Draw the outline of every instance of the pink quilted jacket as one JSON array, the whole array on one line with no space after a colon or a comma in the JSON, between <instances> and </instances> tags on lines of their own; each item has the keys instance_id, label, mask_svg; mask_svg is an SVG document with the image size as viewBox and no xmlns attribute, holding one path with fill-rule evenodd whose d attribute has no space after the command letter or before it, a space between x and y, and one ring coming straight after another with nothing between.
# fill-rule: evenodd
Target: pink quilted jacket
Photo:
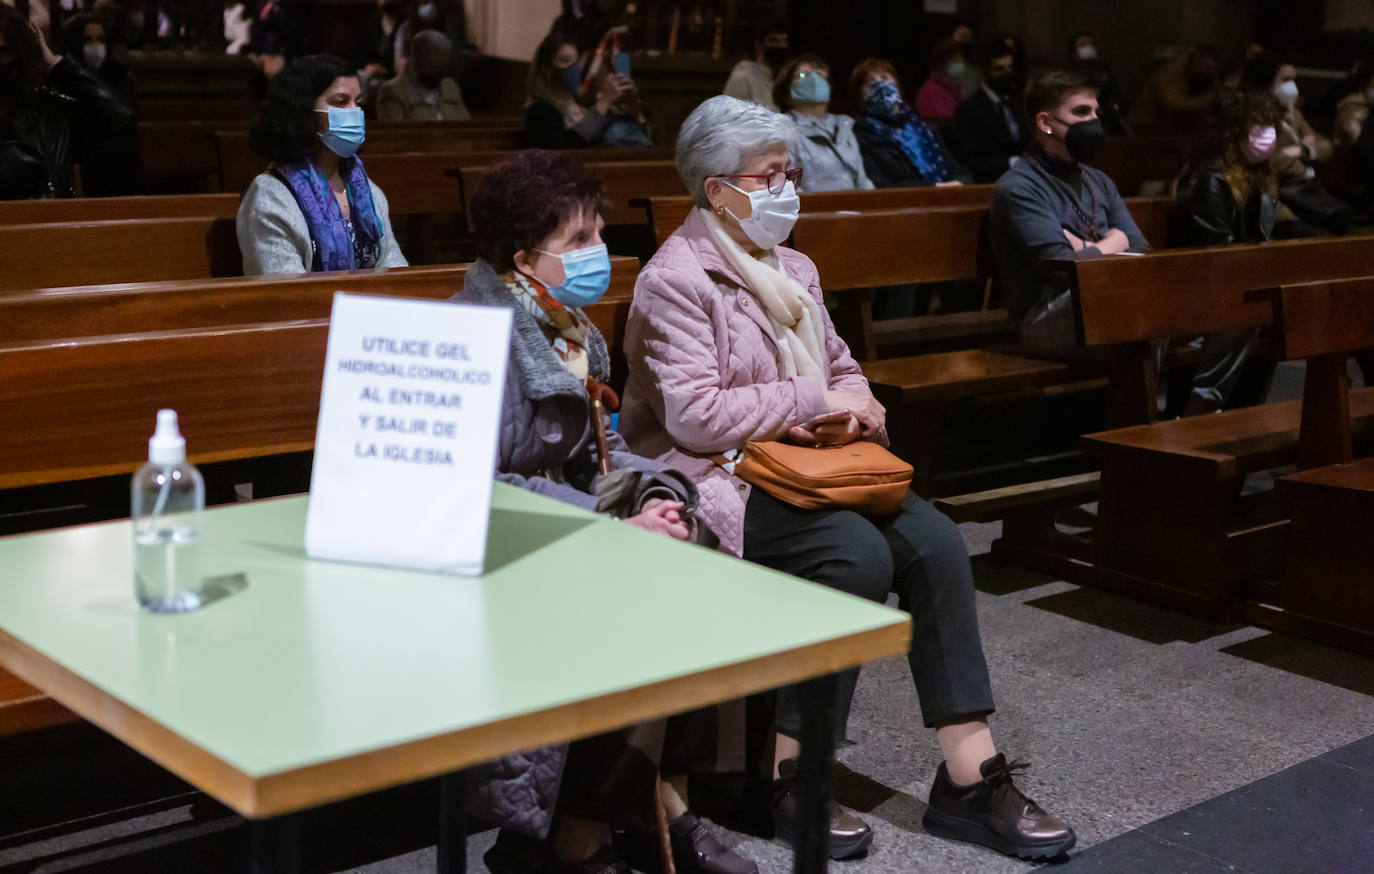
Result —
<instances>
[{"instance_id":1,"label":"pink quilted jacket","mask_svg":"<svg viewBox=\"0 0 1374 874\"><path fill-rule=\"evenodd\" d=\"M639 274L628 320L624 349L630 370L619 419L619 429L637 454L660 460L692 478L699 488L702 516L721 538L721 548L737 556L742 554L744 510L750 487L712 462L709 456L742 446L749 440L781 440L789 428L826 412L823 390L869 390L867 381L826 314L826 342L829 370L828 385L819 378L783 378L771 327L757 300L711 241L701 216L693 210L681 228L668 238ZM802 253L781 247L777 250L784 269L819 301L823 298L815 265Z\"/></svg>"}]
</instances>

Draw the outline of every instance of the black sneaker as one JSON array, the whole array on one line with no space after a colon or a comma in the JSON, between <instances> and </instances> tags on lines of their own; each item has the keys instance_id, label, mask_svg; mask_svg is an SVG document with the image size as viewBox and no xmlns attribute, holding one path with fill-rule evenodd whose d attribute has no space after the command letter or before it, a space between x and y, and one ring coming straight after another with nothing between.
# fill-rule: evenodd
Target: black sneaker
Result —
<instances>
[{"instance_id":1,"label":"black sneaker","mask_svg":"<svg viewBox=\"0 0 1374 874\"><path fill-rule=\"evenodd\" d=\"M1009 763L1001 753L981 763L982 780L969 786L958 786L950 779L946 763L941 763L931 790L928 807L923 819L923 827L929 834L979 844L1009 855L1032 860L1050 859L1066 853L1076 842L1076 834L1063 820L1047 812L1016 788L1012 778L1030 768L1028 763Z\"/></svg>"},{"instance_id":2,"label":"black sneaker","mask_svg":"<svg viewBox=\"0 0 1374 874\"><path fill-rule=\"evenodd\" d=\"M547 843L532 836L507 828L500 828L496 841L485 853L483 859L490 874L543 874L548 856L549 856Z\"/></svg>"},{"instance_id":3,"label":"black sneaker","mask_svg":"<svg viewBox=\"0 0 1374 874\"><path fill-rule=\"evenodd\" d=\"M689 811L673 821L668 825L676 870L682 874L759 874L755 863L738 855L722 844L706 823Z\"/></svg>"},{"instance_id":4,"label":"black sneaker","mask_svg":"<svg viewBox=\"0 0 1374 874\"><path fill-rule=\"evenodd\" d=\"M861 818L831 800L827 842L827 851L830 858L837 861L854 857L868 850L872 843L873 835L870 827ZM795 848L799 829L795 779L796 760L792 759L781 763L780 771L782 775L774 784L773 819L775 836Z\"/></svg>"}]
</instances>

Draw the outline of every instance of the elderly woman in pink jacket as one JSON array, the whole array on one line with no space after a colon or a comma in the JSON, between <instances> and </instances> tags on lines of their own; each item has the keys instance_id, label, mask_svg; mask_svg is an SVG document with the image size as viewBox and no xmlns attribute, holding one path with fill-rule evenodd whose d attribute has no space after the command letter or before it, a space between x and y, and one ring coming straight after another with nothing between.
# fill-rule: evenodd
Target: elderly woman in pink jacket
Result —
<instances>
[{"instance_id":1,"label":"elderly woman in pink jacket","mask_svg":"<svg viewBox=\"0 0 1374 874\"><path fill-rule=\"evenodd\" d=\"M721 548L754 562L881 603L893 590L914 621L910 667L927 726L935 728L945 758L936 775L924 821L925 830L1027 858L1052 858L1070 849L1075 832L1015 789L1012 766L996 749L985 717L995 708L978 629L970 564L957 526L912 493L895 515L872 519L847 510L797 508L745 483L711 460L752 440L792 440L810 445L868 439L886 443L885 412L826 313L816 267L805 255L783 246L799 213L799 171L789 166L787 147L793 124L787 117L724 95L704 101L684 122L677 144L677 167L697 206L640 272L624 344L630 371L619 425L636 453L660 459L695 480L703 516L721 538ZM793 841L798 826L793 787L800 721L797 691L783 688L777 701L774 823L779 837ZM856 815L833 807L828 847L833 858L855 855L871 845L872 832ZM837 713L843 729L858 672L841 676Z\"/></svg>"}]
</instances>

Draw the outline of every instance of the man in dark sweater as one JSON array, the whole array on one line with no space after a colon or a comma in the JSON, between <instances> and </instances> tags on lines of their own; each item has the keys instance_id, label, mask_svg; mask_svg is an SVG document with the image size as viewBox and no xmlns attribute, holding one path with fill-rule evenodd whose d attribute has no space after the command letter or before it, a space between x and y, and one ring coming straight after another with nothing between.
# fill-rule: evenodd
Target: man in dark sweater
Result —
<instances>
[{"instance_id":1,"label":"man in dark sweater","mask_svg":"<svg viewBox=\"0 0 1374 874\"><path fill-rule=\"evenodd\" d=\"M1105 136L1097 116L1096 86L1090 79L1074 73L1050 72L1035 78L1026 90L1025 118L1033 140L1023 159L1015 163L996 183L990 217L991 242L998 275L1010 314L1021 324L1021 344L1030 351L1054 354L1077 349L1070 297L1066 287L1043 270L1046 260L1078 260L1120 253L1146 251L1149 245L1132 219L1113 181L1106 174L1084 163L1092 159Z\"/></svg>"},{"instance_id":2,"label":"man in dark sweater","mask_svg":"<svg viewBox=\"0 0 1374 874\"><path fill-rule=\"evenodd\" d=\"M975 183L994 183L1010 166L1018 161L1027 141L1021 110L1013 96L1017 74L1014 51L1004 43L999 42L987 48L984 59L985 82L956 109L948 136L951 150L971 172Z\"/></svg>"}]
</instances>

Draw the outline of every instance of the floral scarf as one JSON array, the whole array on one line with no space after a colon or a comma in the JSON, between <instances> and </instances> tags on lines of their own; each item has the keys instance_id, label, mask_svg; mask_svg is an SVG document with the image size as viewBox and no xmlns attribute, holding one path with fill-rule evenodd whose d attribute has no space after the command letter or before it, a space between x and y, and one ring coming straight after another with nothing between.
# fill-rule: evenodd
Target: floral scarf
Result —
<instances>
[{"instance_id":1,"label":"floral scarf","mask_svg":"<svg viewBox=\"0 0 1374 874\"><path fill-rule=\"evenodd\" d=\"M538 323L565 367L577 378L585 382L590 374L589 356L586 347L587 338L590 332L590 321L580 309L566 306L553 299L541 288L518 271L512 270L503 277L511 294Z\"/></svg>"},{"instance_id":2,"label":"floral scarf","mask_svg":"<svg viewBox=\"0 0 1374 874\"><path fill-rule=\"evenodd\" d=\"M278 167L276 173L291 190L306 219L315 251L317 269L326 271L345 270L376 266L380 257L380 223L376 214L369 182L360 159L354 157L340 162L351 211L351 222L346 222L336 198L322 175L308 159L294 164Z\"/></svg>"},{"instance_id":3,"label":"floral scarf","mask_svg":"<svg viewBox=\"0 0 1374 874\"><path fill-rule=\"evenodd\" d=\"M932 182L949 181L953 178L945 160L944 149L933 129L911 110L901 98L896 84L881 78L871 85L863 101L861 114L856 121L856 126L898 146L923 178Z\"/></svg>"}]
</instances>

